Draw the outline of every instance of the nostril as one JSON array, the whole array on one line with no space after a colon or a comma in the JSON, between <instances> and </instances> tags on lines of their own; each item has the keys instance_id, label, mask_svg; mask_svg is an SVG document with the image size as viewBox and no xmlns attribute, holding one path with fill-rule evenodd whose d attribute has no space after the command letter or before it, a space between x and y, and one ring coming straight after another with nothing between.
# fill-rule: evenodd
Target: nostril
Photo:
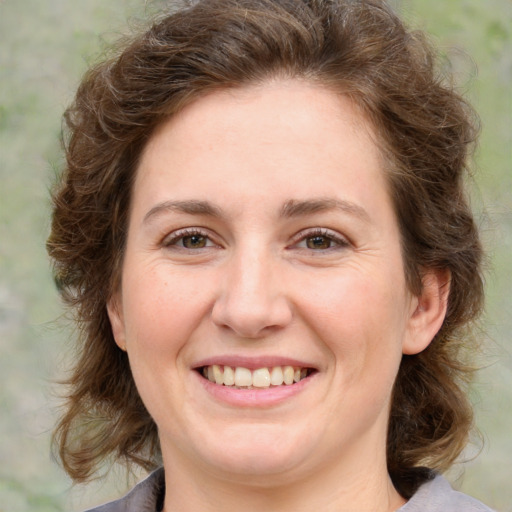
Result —
<instances>
[{"instance_id":1,"label":"nostril","mask_svg":"<svg viewBox=\"0 0 512 512\"><path fill-rule=\"evenodd\" d=\"M260 303L248 304L238 304L234 305L230 304L217 304L212 312L212 319L216 326L224 330L230 330L237 334L240 338L255 339L265 336L271 332L286 327L291 322L292 316L290 308L285 304L278 304L276 300L274 303L264 304Z\"/></svg>"},{"instance_id":2,"label":"nostril","mask_svg":"<svg viewBox=\"0 0 512 512\"><path fill-rule=\"evenodd\" d=\"M242 338L253 339L260 338L270 332L288 325L292 318L291 307L283 293L278 280L273 274L276 270L265 256L255 257L254 254L250 255L245 251L244 261L234 262L211 311L211 318L214 324L224 330L229 329Z\"/></svg>"}]
</instances>

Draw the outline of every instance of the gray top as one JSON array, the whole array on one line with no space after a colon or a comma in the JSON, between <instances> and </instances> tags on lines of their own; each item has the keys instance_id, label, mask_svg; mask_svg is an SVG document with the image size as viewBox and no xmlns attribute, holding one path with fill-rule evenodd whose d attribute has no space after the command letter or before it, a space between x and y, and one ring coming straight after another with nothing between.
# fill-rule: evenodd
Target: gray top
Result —
<instances>
[{"instance_id":1,"label":"gray top","mask_svg":"<svg viewBox=\"0 0 512 512\"><path fill-rule=\"evenodd\" d=\"M491 509L479 501L467 495L453 489L447 480L442 475L438 475L433 479L423 484L406 504L401 507L397 512L493 512Z\"/></svg>"},{"instance_id":2,"label":"gray top","mask_svg":"<svg viewBox=\"0 0 512 512\"><path fill-rule=\"evenodd\" d=\"M434 479L423 484L409 501L396 512L493 512L492 510L477 500L453 489L444 477L437 475ZM164 472L162 468L153 473L146 479L133 488L124 498L93 509L87 512L159 512L163 505L163 498L165 490Z\"/></svg>"}]
</instances>

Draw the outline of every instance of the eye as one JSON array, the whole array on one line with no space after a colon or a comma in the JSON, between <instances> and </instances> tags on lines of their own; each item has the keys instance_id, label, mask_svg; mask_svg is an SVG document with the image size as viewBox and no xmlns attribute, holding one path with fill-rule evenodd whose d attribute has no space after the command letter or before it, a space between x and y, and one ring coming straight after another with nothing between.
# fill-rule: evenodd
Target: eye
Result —
<instances>
[{"instance_id":1,"label":"eye","mask_svg":"<svg viewBox=\"0 0 512 512\"><path fill-rule=\"evenodd\" d=\"M327 249L331 247L333 243L332 239L326 236L320 235L315 236L306 238L305 241L307 248L316 250L321 249Z\"/></svg>"},{"instance_id":2,"label":"eye","mask_svg":"<svg viewBox=\"0 0 512 512\"><path fill-rule=\"evenodd\" d=\"M186 248L191 249L203 248L207 246L208 238L200 234L191 235L185 236L180 239L181 244Z\"/></svg>"},{"instance_id":3,"label":"eye","mask_svg":"<svg viewBox=\"0 0 512 512\"><path fill-rule=\"evenodd\" d=\"M185 230L180 230L171 234L164 240L163 245L169 248L173 247L182 249L193 250L202 249L216 246L207 234L197 229L187 229Z\"/></svg>"},{"instance_id":4,"label":"eye","mask_svg":"<svg viewBox=\"0 0 512 512\"><path fill-rule=\"evenodd\" d=\"M323 251L346 247L350 245L346 239L340 235L327 229L315 229L299 233L297 237L297 241L294 245L295 247L317 251Z\"/></svg>"}]
</instances>

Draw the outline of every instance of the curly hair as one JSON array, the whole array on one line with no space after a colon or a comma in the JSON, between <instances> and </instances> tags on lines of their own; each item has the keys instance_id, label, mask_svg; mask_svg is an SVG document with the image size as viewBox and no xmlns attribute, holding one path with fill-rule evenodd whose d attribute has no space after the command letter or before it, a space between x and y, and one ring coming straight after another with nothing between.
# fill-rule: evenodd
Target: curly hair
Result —
<instances>
[{"instance_id":1,"label":"curly hair","mask_svg":"<svg viewBox=\"0 0 512 512\"><path fill-rule=\"evenodd\" d=\"M483 299L482 249L464 189L469 157L477 132L474 112L437 71L435 53L421 33L410 31L382 0L201 0L161 17L144 33L133 37L116 55L91 68L83 78L74 101L65 114L65 148L67 164L54 191L52 229L47 246L53 262L55 280L63 298L74 313L79 330L76 361L68 385L66 408L53 436L65 469L76 482L89 479L102 461L110 457L150 469L159 463L160 451L156 425L144 407L134 383L126 354L115 345L105 303L119 287L132 187L140 155L156 128L191 102L210 91L260 83L279 75L314 82L351 98L373 124L384 159L391 197L401 232L406 282L413 293L421 292L423 269L446 269L452 274L445 322L428 348L419 354L403 357L394 388L388 431L387 452L388 469L396 488L407 498L429 476L424 467L444 471L461 454L472 426L472 409L466 393L471 370L465 361L473 340L469 327L481 311Z\"/></svg>"}]
</instances>

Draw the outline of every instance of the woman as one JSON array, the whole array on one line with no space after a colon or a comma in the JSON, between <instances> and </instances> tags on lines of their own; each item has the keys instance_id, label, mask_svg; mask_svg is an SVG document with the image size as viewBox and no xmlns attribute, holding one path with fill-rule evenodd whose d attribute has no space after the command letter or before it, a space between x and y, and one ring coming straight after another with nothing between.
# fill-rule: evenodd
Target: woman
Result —
<instances>
[{"instance_id":1,"label":"woman","mask_svg":"<svg viewBox=\"0 0 512 512\"><path fill-rule=\"evenodd\" d=\"M470 324L482 307L481 247L463 187L468 154L476 135L470 108L436 74L432 52L419 34L407 32L392 11L380 1L316 0L203 0L159 20L148 32L134 39L115 57L93 68L84 78L67 116L67 167L54 194L53 226L48 245L62 297L74 308L80 331L79 355L71 380L66 412L55 432L64 468L75 481L87 481L105 458L159 469L122 500L96 510L233 510L243 503L246 510L421 511L489 510L484 505L451 489L440 473L452 465L467 442L473 416L466 394Z\"/></svg>"}]
</instances>

